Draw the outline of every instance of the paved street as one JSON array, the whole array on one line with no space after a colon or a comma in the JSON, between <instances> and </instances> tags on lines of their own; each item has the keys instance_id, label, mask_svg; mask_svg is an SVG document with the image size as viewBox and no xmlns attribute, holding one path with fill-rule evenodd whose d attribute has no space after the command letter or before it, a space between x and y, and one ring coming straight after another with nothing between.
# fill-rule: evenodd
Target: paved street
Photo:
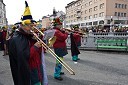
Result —
<instances>
[{"instance_id":1,"label":"paved street","mask_svg":"<svg viewBox=\"0 0 128 85\"><path fill-rule=\"evenodd\" d=\"M66 56L65 57L65 62L75 70L76 75L70 75L64 68L63 70L65 73L64 77L63 75L64 80L62 81L58 81L53 78L54 68L55 64L55 60L51 55L47 53L45 54L46 58L47 72L49 81L49 85L128 85L128 58L127 53L107 52L95 51L81 51L81 54L79 55L81 60L76 64L75 65L73 61L71 61L71 55L69 50L69 54ZM2 52L0 52L0 85L13 85L12 79L11 77L9 65L8 56L3 57L2 54Z\"/></svg>"}]
</instances>

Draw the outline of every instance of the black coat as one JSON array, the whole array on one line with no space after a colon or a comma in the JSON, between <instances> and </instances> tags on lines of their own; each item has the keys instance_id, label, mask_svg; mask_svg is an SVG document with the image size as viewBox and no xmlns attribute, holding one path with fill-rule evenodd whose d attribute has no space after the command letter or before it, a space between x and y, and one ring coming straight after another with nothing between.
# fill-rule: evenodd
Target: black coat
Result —
<instances>
[{"instance_id":1,"label":"black coat","mask_svg":"<svg viewBox=\"0 0 128 85\"><path fill-rule=\"evenodd\" d=\"M80 54L79 50L74 39L73 34L73 33L70 34L71 44L71 52L72 56Z\"/></svg>"},{"instance_id":2,"label":"black coat","mask_svg":"<svg viewBox=\"0 0 128 85\"><path fill-rule=\"evenodd\" d=\"M3 50L4 50L4 44L3 39L2 32L0 32L0 51Z\"/></svg>"},{"instance_id":3,"label":"black coat","mask_svg":"<svg viewBox=\"0 0 128 85\"><path fill-rule=\"evenodd\" d=\"M14 81L14 85L31 85L30 80L30 72L29 65L30 49L29 42L30 36L26 34L22 31L23 32L16 31L13 36L9 41L9 54L10 64L12 75Z\"/></svg>"}]
</instances>

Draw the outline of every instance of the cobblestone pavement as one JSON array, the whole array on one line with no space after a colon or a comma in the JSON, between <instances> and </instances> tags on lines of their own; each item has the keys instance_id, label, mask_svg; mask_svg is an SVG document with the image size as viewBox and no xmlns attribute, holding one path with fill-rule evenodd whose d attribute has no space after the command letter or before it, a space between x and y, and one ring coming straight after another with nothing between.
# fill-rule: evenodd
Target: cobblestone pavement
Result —
<instances>
[{"instance_id":1,"label":"cobblestone pavement","mask_svg":"<svg viewBox=\"0 0 128 85\"><path fill-rule=\"evenodd\" d=\"M58 81L53 78L54 68L55 64L55 60L54 57L50 56L52 55L48 53L45 54L46 58L46 60L47 72L49 81L49 85L128 85L128 58L127 53L110 52L92 51L81 51L81 53L79 56L81 60L80 59L76 65L71 59L71 55L69 50L69 54L66 56L64 61L75 71L76 75L70 75L64 68L63 70L65 73L65 75L63 75L64 80L62 81ZM9 64L8 57L9 56L2 56L2 52L0 52L0 85L13 85L12 77L11 77Z\"/></svg>"}]
</instances>

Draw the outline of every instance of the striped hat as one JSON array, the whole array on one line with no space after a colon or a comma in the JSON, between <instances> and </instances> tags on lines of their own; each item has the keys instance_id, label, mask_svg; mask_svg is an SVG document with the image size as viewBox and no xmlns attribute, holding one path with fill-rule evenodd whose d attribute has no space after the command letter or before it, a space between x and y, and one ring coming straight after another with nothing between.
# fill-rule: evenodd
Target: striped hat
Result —
<instances>
[{"instance_id":1,"label":"striped hat","mask_svg":"<svg viewBox=\"0 0 128 85\"><path fill-rule=\"evenodd\" d=\"M25 10L23 15L21 19L22 20L22 24L30 24L35 22L37 21L33 20L30 9L28 5L27 1L25 1Z\"/></svg>"}]
</instances>

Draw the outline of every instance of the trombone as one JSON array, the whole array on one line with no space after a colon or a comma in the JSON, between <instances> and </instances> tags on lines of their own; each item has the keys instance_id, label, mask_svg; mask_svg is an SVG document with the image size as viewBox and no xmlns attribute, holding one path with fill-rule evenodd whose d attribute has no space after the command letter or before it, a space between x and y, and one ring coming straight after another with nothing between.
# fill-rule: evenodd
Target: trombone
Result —
<instances>
[{"instance_id":1,"label":"trombone","mask_svg":"<svg viewBox=\"0 0 128 85\"><path fill-rule=\"evenodd\" d=\"M37 41L41 42L43 47L51 53L49 54L52 54L55 59L61 64L62 64L62 65L71 75L75 75L75 72L71 69L73 68L71 68L62 60L56 55L54 51L51 50L53 49L48 48L50 47L46 45L38 36L32 29L31 32L35 37L36 37ZM44 35L40 30L33 26L33 28L35 28L39 33Z\"/></svg>"}]
</instances>

